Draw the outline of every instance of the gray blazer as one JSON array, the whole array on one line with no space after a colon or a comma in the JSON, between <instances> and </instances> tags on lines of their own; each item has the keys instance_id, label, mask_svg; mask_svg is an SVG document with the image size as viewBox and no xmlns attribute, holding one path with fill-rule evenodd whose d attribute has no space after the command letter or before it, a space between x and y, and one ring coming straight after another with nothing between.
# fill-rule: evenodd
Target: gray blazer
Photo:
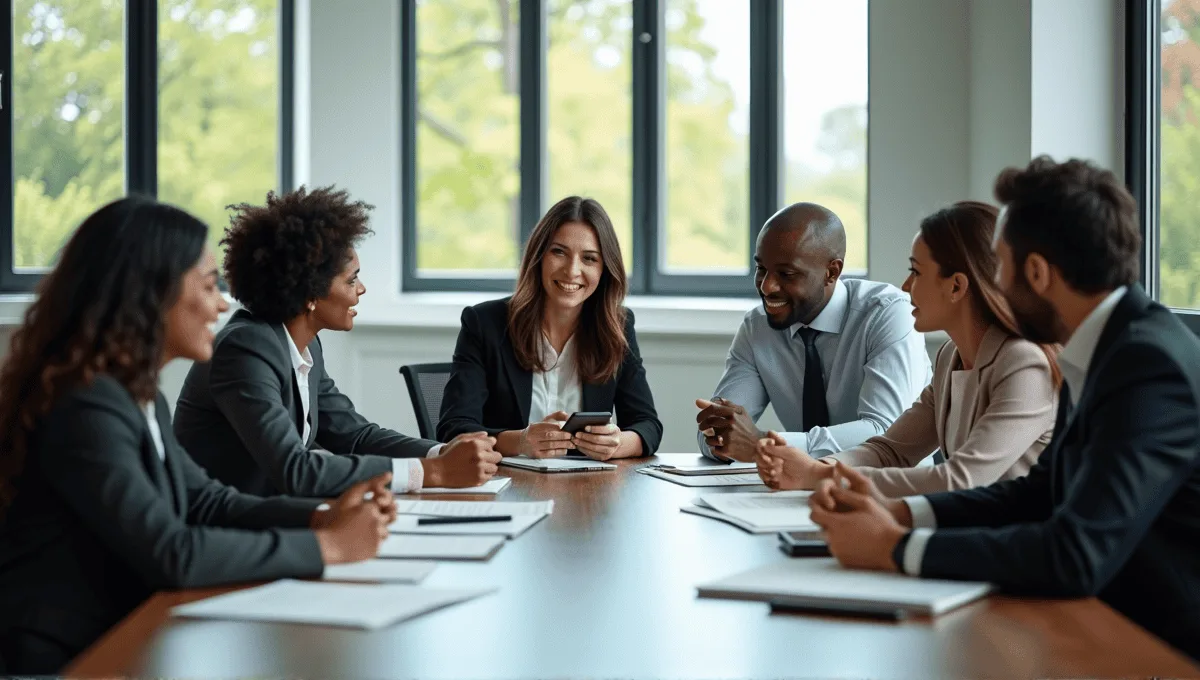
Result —
<instances>
[{"instance_id":1,"label":"gray blazer","mask_svg":"<svg viewBox=\"0 0 1200 680\"><path fill-rule=\"evenodd\" d=\"M355 411L352 401L339 391L325 371L321 344L317 338L308 346L314 364L309 375L310 433L308 441L302 440L303 413L286 333L282 325L266 323L244 309L237 311L215 339L212 361L192 365L179 396L174 416L174 433L194 459L218 479L245 492L266 495L282 494L312 497L335 497L354 484L392 470L392 458L424 457L437 442L413 438L371 423Z\"/></svg>"},{"instance_id":2,"label":"gray blazer","mask_svg":"<svg viewBox=\"0 0 1200 680\"><path fill-rule=\"evenodd\" d=\"M938 353L932 383L924 389L918 401L898 418L883 434L869 439L859 446L828 456L859 468L886 495L896 497L978 487L1027 474L1049 441L1054 425L1058 397L1047 356L1037 344L1010 336L997 327L990 328L982 340L974 368L959 376L963 381L957 420L951 421L952 379L963 366L955 345L948 341ZM914 467L939 447L947 459L943 465Z\"/></svg>"},{"instance_id":3,"label":"gray blazer","mask_svg":"<svg viewBox=\"0 0 1200 680\"><path fill-rule=\"evenodd\" d=\"M320 576L324 566L315 536L308 527L317 501L287 498L264 499L242 494L209 478L172 436L167 401L159 394L155 409L166 456L160 460L144 414L128 391L111 377L101 375L90 384L65 393L34 430L14 502L0 528L0 645L11 673L54 673L157 590L205 587L243 582Z\"/></svg>"}]
</instances>

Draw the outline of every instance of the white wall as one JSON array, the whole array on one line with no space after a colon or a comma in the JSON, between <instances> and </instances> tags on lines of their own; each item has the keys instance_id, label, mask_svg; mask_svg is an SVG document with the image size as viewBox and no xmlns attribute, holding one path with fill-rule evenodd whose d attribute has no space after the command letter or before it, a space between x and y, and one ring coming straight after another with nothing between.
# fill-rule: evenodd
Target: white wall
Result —
<instances>
[{"instance_id":1,"label":"white wall","mask_svg":"<svg viewBox=\"0 0 1200 680\"><path fill-rule=\"evenodd\" d=\"M919 218L948 203L966 197L991 200L991 182L1002 167L1025 162L1035 152L1082 155L1120 169L1121 0L873 0L870 7L869 256L872 277L898 284L905 277L905 257ZM448 360L454 344L459 310L483 297L459 294L399 294L399 139L398 2L390 0L297 0L296 180L313 185L337 183L373 205L376 234L360 251L368 286L354 333L323 335L329 371L365 415L382 424L415 433L415 422L398 367L404 363ZM632 299L644 361L666 431L663 451L693 450L693 398L708 395L722 370L725 353L742 313L756 303L748 289L745 300ZM163 389L173 401L188 366L179 361L163 375ZM0 339L19 313L20 301L0 301Z\"/></svg>"}]
</instances>

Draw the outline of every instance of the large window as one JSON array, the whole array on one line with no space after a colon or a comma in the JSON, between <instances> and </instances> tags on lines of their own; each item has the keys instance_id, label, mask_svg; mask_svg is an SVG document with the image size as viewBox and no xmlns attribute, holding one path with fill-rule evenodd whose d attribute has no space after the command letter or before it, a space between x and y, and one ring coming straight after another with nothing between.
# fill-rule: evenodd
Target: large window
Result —
<instances>
[{"instance_id":1,"label":"large window","mask_svg":"<svg viewBox=\"0 0 1200 680\"><path fill-rule=\"evenodd\" d=\"M11 0L11 14L0 15L0 33L10 41L0 51L0 136L0 228L0 288L7 291L30 290L80 221L102 204L129 193L151 194L190 210L209 224L214 245L228 223L227 204L263 200L267 191L290 185L292 0Z\"/></svg>"},{"instance_id":2,"label":"large window","mask_svg":"<svg viewBox=\"0 0 1200 680\"><path fill-rule=\"evenodd\" d=\"M634 293L752 295L751 264L754 237L764 221L786 203L804 200L824 203L842 215L850 236L847 271L862 273L866 270L866 0L402 0L401 131L403 287L408 290L508 290L526 236L548 206L564 196L582 193L604 204L617 229Z\"/></svg>"}]
</instances>

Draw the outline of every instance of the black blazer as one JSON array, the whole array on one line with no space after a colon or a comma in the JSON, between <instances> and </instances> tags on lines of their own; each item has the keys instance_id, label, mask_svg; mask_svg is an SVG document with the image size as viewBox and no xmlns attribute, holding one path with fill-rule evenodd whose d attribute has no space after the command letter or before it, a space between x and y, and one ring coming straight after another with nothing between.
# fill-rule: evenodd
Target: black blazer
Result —
<instances>
[{"instance_id":1,"label":"black blazer","mask_svg":"<svg viewBox=\"0 0 1200 680\"><path fill-rule=\"evenodd\" d=\"M356 412L350 399L340 393L325 370L320 340L315 338L308 347L314 364L309 374L310 437L303 441L303 412L286 331L281 324L268 324L244 309L236 312L215 339L212 360L192 365L177 401L174 422L175 434L188 452L214 477L247 493L262 495L284 494L311 497L334 497L356 483L392 470L392 458L423 458L436 442L413 438L375 425Z\"/></svg>"},{"instance_id":2,"label":"black blazer","mask_svg":"<svg viewBox=\"0 0 1200 680\"><path fill-rule=\"evenodd\" d=\"M1200 342L1175 316L1134 285L1116 307L1102 333L1076 406L1071 410L1065 384L1052 440L1028 476L978 489L929 495L938 527L928 542L921 568L921 576L991 581L1014 593L1070 597L1095 595L1134 621L1200 661Z\"/></svg>"},{"instance_id":3,"label":"black blazer","mask_svg":"<svg viewBox=\"0 0 1200 680\"><path fill-rule=\"evenodd\" d=\"M486 431L493 436L502 431L523 429L527 426L532 395L532 373L519 366L507 332L508 298L486 302L463 309L461 327L453 357L453 371L445 389L437 431L439 440L446 441L462 433ZM663 429L657 415L638 349L632 312L627 312L625 331L629 349L615 378L604 384L582 384L582 411L615 411L620 429L635 431L642 440L644 455L654 455L660 443Z\"/></svg>"},{"instance_id":4,"label":"black blazer","mask_svg":"<svg viewBox=\"0 0 1200 680\"><path fill-rule=\"evenodd\" d=\"M33 434L15 499L0 529L0 645L9 673L54 673L157 590L215 586L239 582L320 576L324 567L314 533L307 528L317 501L286 498L265 499L244 495L209 478L177 442L171 433L169 407L160 393L155 410L164 445L165 461L160 459L144 414L127 390L109 376L99 376L90 386L80 387L61 397Z\"/></svg>"}]
</instances>

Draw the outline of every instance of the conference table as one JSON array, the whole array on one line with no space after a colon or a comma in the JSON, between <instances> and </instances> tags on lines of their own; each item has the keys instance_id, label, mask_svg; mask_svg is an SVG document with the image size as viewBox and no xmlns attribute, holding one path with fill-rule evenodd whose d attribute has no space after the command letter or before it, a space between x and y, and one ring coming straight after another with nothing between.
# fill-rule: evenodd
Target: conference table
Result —
<instances>
[{"instance_id":1,"label":"conference table","mask_svg":"<svg viewBox=\"0 0 1200 680\"><path fill-rule=\"evenodd\" d=\"M514 483L495 500L555 500L554 513L484 562L444 562L423 582L426 587L497 587L495 593L374 631L300 625L172 618L170 607L236 589L226 588L163 592L147 601L72 663L65 673L72 676L248 677L257 676L390 678L675 677L869 677L873 678L1151 676L1198 676L1200 668L1096 599L1053 601L994 596L938 617L894 622L772 613L764 603L697 598L695 585L788 558L778 550L775 535L753 535L719 521L679 512L698 493L761 490L765 487L686 488L633 471L651 463L694 464L703 459L685 453L622 461L616 471L550 474L500 468ZM462 496L463 500L492 500L493 496Z\"/></svg>"}]
</instances>

